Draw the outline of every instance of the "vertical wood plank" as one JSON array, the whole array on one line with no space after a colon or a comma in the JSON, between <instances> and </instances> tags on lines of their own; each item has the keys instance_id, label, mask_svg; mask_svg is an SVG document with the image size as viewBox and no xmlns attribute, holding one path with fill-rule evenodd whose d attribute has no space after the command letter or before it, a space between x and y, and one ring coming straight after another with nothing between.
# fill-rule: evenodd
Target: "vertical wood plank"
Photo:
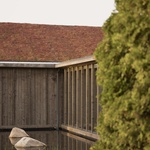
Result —
<instances>
[{"instance_id":1,"label":"vertical wood plank","mask_svg":"<svg viewBox=\"0 0 150 150\"><path fill-rule=\"evenodd\" d=\"M15 114L16 120L15 118L16 122L14 122L18 125L21 124L20 121L21 115L22 117L22 111L21 113L22 105L21 107L22 100L20 96L21 92L22 94L21 80L21 71L20 74L18 68L16 71L16 80L17 78L16 83L16 100L15 107L16 109Z\"/></svg>"},{"instance_id":2,"label":"vertical wood plank","mask_svg":"<svg viewBox=\"0 0 150 150\"><path fill-rule=\"evenodd\" d=\"M86 68L85 70L84 66L82 66L81 71L81 108L82 112L81 110L82 124L81 122L82 126L81 128L83 129L86 129Z\"/></svg>"},{"instance_id":3,"label":"vertical wood plank","mask_svg":"<svg viewBox=\"0 0 150 150\"><path fill-rule=\"evenodd\" d=\"M23 95L22 93L23 104L22 102L23 108L23 119L22 126L24 124L28 124L29 122L30 116L30 112L29 114L30 111L30 108L28 104L30 100L30 94L29 87L28 83L29 85L28 81L29 83L28 79L28 75L29 69L26 70L22 69L22 89L24 93ZM28 115L29 117L27 117Z\"/></svg>"},{"instance_id":4,"label":"vertical wood plank","mask_svg":"<svg viewBox=\"0 0 150 150\"><path fill-rule=\"evenodd\" d=\"M71 125L71 118L72 114L71 107L71 71L69 67L68 69L68 125Z\"/></svg>"},{"instance_id":5,"label":"vertical wood plank","mask_svg":"<svg viewBox=\"0 0 150 150\"><path fill-rule=\"evenodd\" d=\"M80 127L79 126L79 70L77 66L76 68L76 128Z\"/></svg>"},{"instance_id":6,"label":"vertical wood plank","mask_svg":"<svg viewBox=\"0 0 150 150\"><path fill-rule=\"evenodd\" d=\"M63 105L64 111L64 123L66 126L67 122L66 118L67 120L67 96L68 98L67 92L68 88L67 90L68 83L67 85L67 71L68 70L64 69L64 107Z\"/></svg>"},{"instance_id":7,"label":"vertical wood plank","mask_svg":"<svg viewBox=\"0 0 150 150\"><path fill-rule=\"evenodd\" d=\"M90 85L89 78L90 80L89 69L89 65L86 65L86 129L88 132L90 125L89 127L90 123L90 112L89 114L90 110L90 106L89 104L90 98Z\"/></svg>"},{"instance_id":8,"label":"vertical wood plank","mask_svg":"<svg viewBox=\"0 0 150 150\"><path fill-rule=\"evenodd\" d=\"M47 87L47 69L41 69L40 72L40 77L38 78L42 78L40 85L41 97L40 96L41 112L43 113L40 113L40 119L41 117L40 124L42 126L46 126L47 125L46 122L46 115L47 109L46 111L47 99L47 89L46 91ZM56 88L54 92L56 93ZM56 81L57 80L55 80L54 85Z\"/></svg>"},{"instance_id":9,"label":"vertical wood plank","mask_svg":"<svg viewBox=\"0 0 150 150\"><path fill-rule=\"evenodd\" d=\"M51 100L51 114L53 114L49 117L51 117L51 121L52 123L53 121L52 126L56 127L56 120L57 122L56 117L56 79L57 81L56 76L56 71L53 71L52 75L51 73L51 86L50 84L51 88L51 93L52 91L51 95L52 99Z\"/></svg>"},{"instance_id":10,"label":"vertical wood plank","mask_svg":"<svg viewBox=\"0 0 150 150\"><path fill-rule=\"evenodd\" d=\"M35 84L36 80L35 75L35 70L32 69L31 71L30 80L30 87L31 85L30 92L31 101L30 104L30 108L31 112L30 110L31 116L31 125L35 125L36 123L35 117L32 116L36 116L36 106L35 108L36 100L35 93L36 89L35 86L36 88Z\"/></svg>"},{"instance_id":11,"label":"vertical wood plank","mask_svg":"<svg viewBox=\"0 0 150 150\"><path fill-rule=\"evenodd\" d=\"M94 126L94 108L95 110L94 105L94 99L95 101L94 96L95 96L94 93L94 89L95 91L94 87L95 83L94 78L95 80L94 75L94 64L91 64L91 132L93 132Z\"/></svg>"},{"instance_id":12,"label":"vertical wood plank","mask_svg":"<svg viewBox=\"0 0 150 150\"><path fill-rule=\"evenodd\" d=\"M53 70L48 70L47 81L48 79L47 83L48 81L47 86L48 86L47 93L48 94L47 97L48 97L47 104L47 124L51 126L52 127L56 127L56 120L53 118L56 117L56 111L54 105L55 107L55 101L56 97L54 91L55 93L56 83L56 72Z\"/></svg>"},{"instance_id":13,"label":"vertical wood plank","mask_svg":"<svg viewBox=\"0 0 150 150\"><path fill-rule=\"evenodd\" d=\"M83 69L84 69L82 65L81 67L81 93L80 97L81 101L81 129L83 129L83 118L84 120L83 116L84 112L83 114L83 99L84 101L83 96L83 90L84 86L83 81L84 78L83 73Z\"/></svg>"},{"instance_id":14,"label":"vertical wood plank","mask_svg":"<svg viewBox=\"0 0 150 150\"><path fill-rule=\"evenodd\" d=\"M26 108L27 107L28 108L26 112L26 115L29 116L25 118L27 118L27 123L28 125L32 125L32 107L31 106L32 102L32 98L31 91L32 93L31 88L31 79L32 81L31 77L31 73L32 69L28 69L27 74L26 81L27 79L27 88L26 86L27 90L27 94L28 96L26 100L27 104Z\"/></svg>"},{"instance_id":15,"label":"vertical wood plank","mask_svg":"<svg viewBox=\"0 0 150 150\"><path fill-rule=\"evenodd\" d=\"M59 122L59 127L64 121L63 122L64 119L64 108L63 110L64 103L63 105L64 101L64 87L63 89L64 85L64 79L63 81L64 77L64 70L62 69L60 69L58 73L59 78L58 81L58 103L59 111L58 109L59 113L58 116L59 114L59 120L58 118Z\"/></svg>"},{"instance_id":16,"label":"vertical wood plank","mask_svg":"<svg viewBox=\"0 0 150 150\"><path fill-rule=\"evenodd\" d=\"M73 66L72 68L72 126L75 126L76 120L76 88L75 75L75 70Z\"/></svg>"},{"instance_id":17,"label":"vertical wood plank","mask_svg":"<svg viewBox=\"0 0 150 150\"><path fill-rule=\"evenodd\" d=\"M53 114L52 111L53 110L52 107L52 100L53 102L52 92L54 87L52 86L54 86L53 83L53 71L52 70L48 70L47 75L47 95L48 93L47 98L47 124L50 124L48 125L53 126L52 115Z\"/></svg>"},{"instance_id":18,"label":"vertical wood plank","mask_svg":"<svg viewBox=\"0 0 150 150\"><path fill-rule=\"evenodd\" d=\"M1 81L2 85L1 90L2 90L2 94L1 97L2 95L1 103L0 103L2 108L1 109L2 117L1 117L3 124L1 125L6 126L13 125L14 123L14 80L15 82L14 77L14 69L12 68L3 68Z\"/></svg>"},{"instance_id":19,"label":"vertical wood plank","mask_svg":"<svg viewBox=\"0 0 150 150\"><path fill-rule=\"evenodd\" d=\"M81 128L81 121L82 123L81 119L82 121L81 112L81 103L82 105L81 98L81 69L82 68L78 67L78 72L79 70L78 76L79 80L78 78L78 108L79 106L78 110L79 114L78 119L79 125L78 123L78 128Z\"/></svg>"}]
</instances>

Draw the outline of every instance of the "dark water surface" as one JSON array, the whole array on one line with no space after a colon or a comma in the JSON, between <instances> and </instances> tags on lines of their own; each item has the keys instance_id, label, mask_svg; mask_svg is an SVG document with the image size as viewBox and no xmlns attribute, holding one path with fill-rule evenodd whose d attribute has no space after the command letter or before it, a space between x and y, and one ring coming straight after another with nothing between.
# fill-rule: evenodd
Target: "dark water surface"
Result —
<instances>
[{"instance_id":1,"label":"dark water surface","mask_svg":"<svg viewBox=\"0 0 150 150\"><path fill-rule=\"evenodd\" d=\"M58 131L53 130L49 131L26 131L30 136L31 137L42 142L46 144L48 146L45 148L41 148L35 147L37 148L20 149L16 149L19 150L89 150L90 148L95 142L91 140L83 138L67 132L63 131ZM0 131L0 150L16 150L14 147L11 143L12 142L9 138L10 131Z\"/></svg>"}]
</instances>

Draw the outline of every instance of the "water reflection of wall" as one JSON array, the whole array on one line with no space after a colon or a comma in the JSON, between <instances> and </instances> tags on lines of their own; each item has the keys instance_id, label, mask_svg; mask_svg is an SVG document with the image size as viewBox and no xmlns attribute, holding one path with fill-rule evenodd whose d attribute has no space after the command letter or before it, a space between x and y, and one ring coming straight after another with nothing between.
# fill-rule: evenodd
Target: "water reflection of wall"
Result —
<instances>
[{"instance_id":1,"label":"water reflection of wall","mask_svg":"<svg viewBox=\"0 0 150 150\"><path fill-rule=\"evenodd\" d=\"M12 144L11 144L9 140L9 136L10 132L0 132L0 150L15 150L15 149Z\"/></svg>"},{"instance_id":2,"label":"water reflection of wall","mask_svg":"<svg viewBox=\"0 0 150 150\"><path fill-rule=\"evenodd\" d=\"M26 131L30 136L31 137L40 141L48 145L47 150L89 150L89 149L94 142L87 139L85 139L81 137L79 137L70 133L59 131L60 132L54 131ZM16 150L9 140L9 136L10 132L0 132L0 150Z\"/></svg>"},{"instance_id":3,"label":"water reflection of wall","mask_svg":"<svg viewBox=\"0 0 150 150\"><path fill-rule=\"evenodd\" d=\"M61 141L59 147L60 145L60 149L58 150L89 150L90 148L94 143L94 141L89 140L75 135L70 133L65 132L61 132Z\"/></svg>"}]
</instances>

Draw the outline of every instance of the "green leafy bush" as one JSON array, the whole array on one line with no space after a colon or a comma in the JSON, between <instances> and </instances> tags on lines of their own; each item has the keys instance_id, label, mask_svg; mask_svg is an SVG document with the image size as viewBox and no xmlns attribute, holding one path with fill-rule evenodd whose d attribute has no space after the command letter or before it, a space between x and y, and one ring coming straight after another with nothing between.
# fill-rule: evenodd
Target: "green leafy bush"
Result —
<instances>
[{"instance_id":1,"label":"green leafy bush","mask_svg":"<svg viewBox=\"0 0 150 150\"><path fill-rule=\"evenodd\" d=\"M116 0L116 11L112 13L112 14L103 26L104 36L103 40L98 46L95 53L96 59L98 63L97 79L98 83L104 89L100 97L100 104L102 108L99 118L99 124L97 128L98 134L99 132L100 140L90 149L95 150L150 150L150 0Z\"/></svg>"}]
</instances>

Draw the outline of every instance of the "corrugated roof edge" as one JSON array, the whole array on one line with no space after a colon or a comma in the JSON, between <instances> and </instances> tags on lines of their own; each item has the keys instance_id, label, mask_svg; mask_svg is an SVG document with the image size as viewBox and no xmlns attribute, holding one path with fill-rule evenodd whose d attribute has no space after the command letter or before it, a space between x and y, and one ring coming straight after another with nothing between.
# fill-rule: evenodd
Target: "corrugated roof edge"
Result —
<instances>
[{"instance_id":1,"label":"corrugated roof edge","mask_svg":"<svg viewBox=\"0 0 150 150\"><path fill-rule=\"evenodd\" d=\"M0 67L15 67L20 68L18 67L25 68L55 68L55 65L59 63L60 62L20 62L14 61L16 62L10 61L0 61Z\"/></svg>"},{"instance_id":2,"label":"corrugated roof edge","mask_svg":"<svg viewBox=\"0 0 150 150\"><path fill-rule=\"evenodd\" d=\"M27 68L61 68L69 66L81 64L93 61L95 61L95 57L92 55L84 57L81 58L73 59L67 61L59 62L25 62L9 61L0 61L0 67L15 67L20 68L18 67Z\"/></svg>"}]
</instances>

